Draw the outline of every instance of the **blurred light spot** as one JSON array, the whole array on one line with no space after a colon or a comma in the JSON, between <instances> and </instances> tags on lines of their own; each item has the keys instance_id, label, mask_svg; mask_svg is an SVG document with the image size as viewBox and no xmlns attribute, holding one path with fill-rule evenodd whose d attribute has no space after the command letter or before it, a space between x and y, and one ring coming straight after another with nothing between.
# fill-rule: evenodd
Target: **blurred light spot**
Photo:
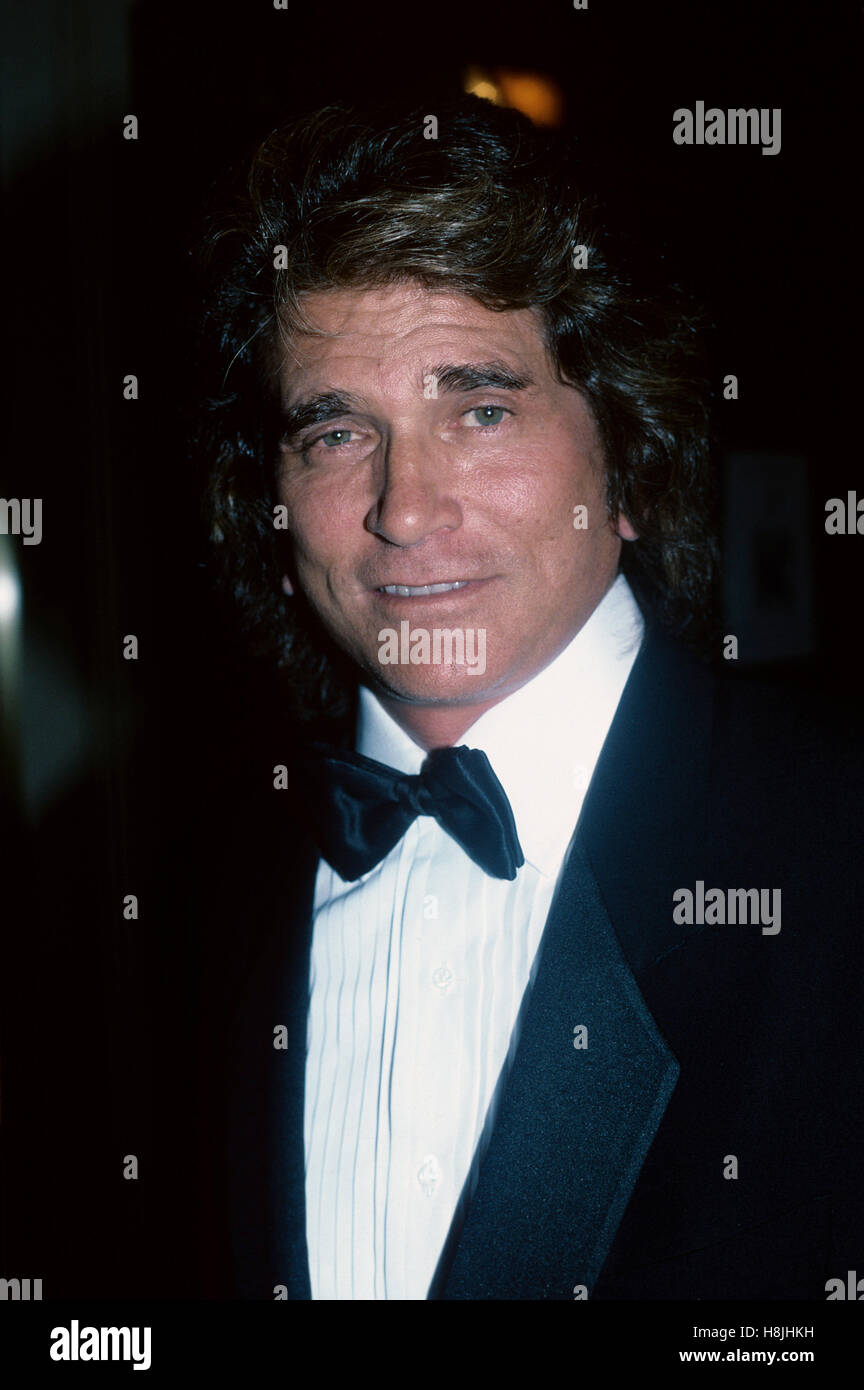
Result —
<instances>
[{"instance_id":1,"label":"blurred light spot","mask_svg":"<svg viewBox=\"0 0 864 1390\"><path fill-rule=\"evenodd\" d=\"M559 126L563 118L564 104L562 91L551 78L541 74L501 71L497 75L506 105L522 111L537 125Z\"/></svg>"},{"instance_id":2,"label":"blurred light spot","mask_svg":"<svg viewBox=\"0 0 864 1390\"><path fill-rule=\"evenodd\" d=\"M557 126L562 123L564 112L563 92L553 79L544 74L506 70L491 71L472 67L463 76L463 91L490 101L519 110L537 125Z\"/></svg>"},{"instance_id":3,"label":"blurred light spot","mask_svg":"<svg viewBox=\"0 0 864 1390\"><path fill-rule=\"evenodd\" d=\"M0 623L9 623L15 618L18 612L20 598L18 581L14 575L8 571L0 571Z\"/></svg>"},{"instance_id":4,"label":"blurred light spot","mask_svg":"<svg viewBox=\"0 0 864 1390\"><path fill-rule=\"evenodd\" d=\"M469 68L463 79L463 89L466 93L471 94L499 105L504 104L501 90L489 74L477 68Z\"/></svg>"}]
</instances>

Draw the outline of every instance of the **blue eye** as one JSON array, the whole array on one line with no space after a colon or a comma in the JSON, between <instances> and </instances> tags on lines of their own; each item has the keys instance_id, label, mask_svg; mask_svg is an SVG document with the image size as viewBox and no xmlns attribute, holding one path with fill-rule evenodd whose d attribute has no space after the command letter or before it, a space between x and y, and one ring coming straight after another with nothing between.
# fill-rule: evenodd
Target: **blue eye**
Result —
<instances>
[{"instance_id":1,"label":"blue eye","mask_svg":"<svg viewBox=\"0 0 864 1390\"><path fill-rule=\"evenodd\" d=\"M354 432L343 429L337 429L320 436L316 443L320 442L329 448L337 447L347 442L347 437Z\"/></svg>"},{"instance_id":2,"label":"blue eye","mask_svg":"<svg viewBox=\"0 0 864 1390\"><path fill-rule=\"evenodd\" d=\"M501 407L488 405L472 409L466 415L475 417L474 423L480 426L484 425L493 426L500 424L504 416L509 413L505 408Z\"/></svg>"}]
</instances>

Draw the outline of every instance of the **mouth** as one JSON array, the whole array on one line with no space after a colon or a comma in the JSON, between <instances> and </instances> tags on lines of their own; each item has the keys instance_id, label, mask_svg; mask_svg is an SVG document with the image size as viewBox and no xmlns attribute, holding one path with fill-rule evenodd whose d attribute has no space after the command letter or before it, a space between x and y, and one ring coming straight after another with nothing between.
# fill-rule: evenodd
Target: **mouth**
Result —
<instances>
[{"instance_id":1,"label":"mouth","mask_svg":"<svg viewBox=\"0 0 864 1390\"><path fill-rule=\"evenodd\" d=\"M392 584L378 587L377 592L392 596L407 597L423 597L452 592L466 588L470 583L478 581L460 580L437 582L420 585L412 585Z\"/></svg>"}]
</instances>

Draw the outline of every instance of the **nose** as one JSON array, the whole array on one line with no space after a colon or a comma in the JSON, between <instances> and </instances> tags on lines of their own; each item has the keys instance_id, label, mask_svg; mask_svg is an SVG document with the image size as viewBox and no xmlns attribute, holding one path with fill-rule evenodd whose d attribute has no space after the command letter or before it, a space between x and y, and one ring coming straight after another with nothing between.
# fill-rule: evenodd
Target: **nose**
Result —
<instances>
[{"instance_id":1,"label":"nose","mask_svg":"<svg viewBox=\"0 0 864 1390\"><path fill-rule=\"evenodd\" d=\"M462 523L461 508L452 490L452 476L445 460L431 440L392 436L385 455L376 498L367 515L366 526L369 531L391 544L404 547L415 546L437 531L443 529L457 529Z\"/></svg>"}]
</instances>

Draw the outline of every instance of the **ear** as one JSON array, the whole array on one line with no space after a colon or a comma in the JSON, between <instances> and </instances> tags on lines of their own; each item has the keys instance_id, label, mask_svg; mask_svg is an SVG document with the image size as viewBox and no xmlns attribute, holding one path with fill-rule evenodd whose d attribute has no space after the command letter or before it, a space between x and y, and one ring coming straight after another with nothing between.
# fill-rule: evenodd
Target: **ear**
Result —
<instances>
[{"instance_id":1,"label":"ear","mask_svg":"<svg viewBox=\"0 0 864 1390\"><path fill-rule=\"evenodd\" d=\"M639 538L637 533L629 520L623 512L619 512L617 524L617 533L620 538L625 541L634 541Z\"/></svg>"},{"instance_id":2,"label":"ear","mask_svg":"<svg viewBox=\"0 0 864 1390\"><path fill-rule=\"evenodd\" d=\"M287 574L282 576L282 585L283 593L288 597L293 596L294 592L293 586Z\"/></svg>"}]
</instances>

